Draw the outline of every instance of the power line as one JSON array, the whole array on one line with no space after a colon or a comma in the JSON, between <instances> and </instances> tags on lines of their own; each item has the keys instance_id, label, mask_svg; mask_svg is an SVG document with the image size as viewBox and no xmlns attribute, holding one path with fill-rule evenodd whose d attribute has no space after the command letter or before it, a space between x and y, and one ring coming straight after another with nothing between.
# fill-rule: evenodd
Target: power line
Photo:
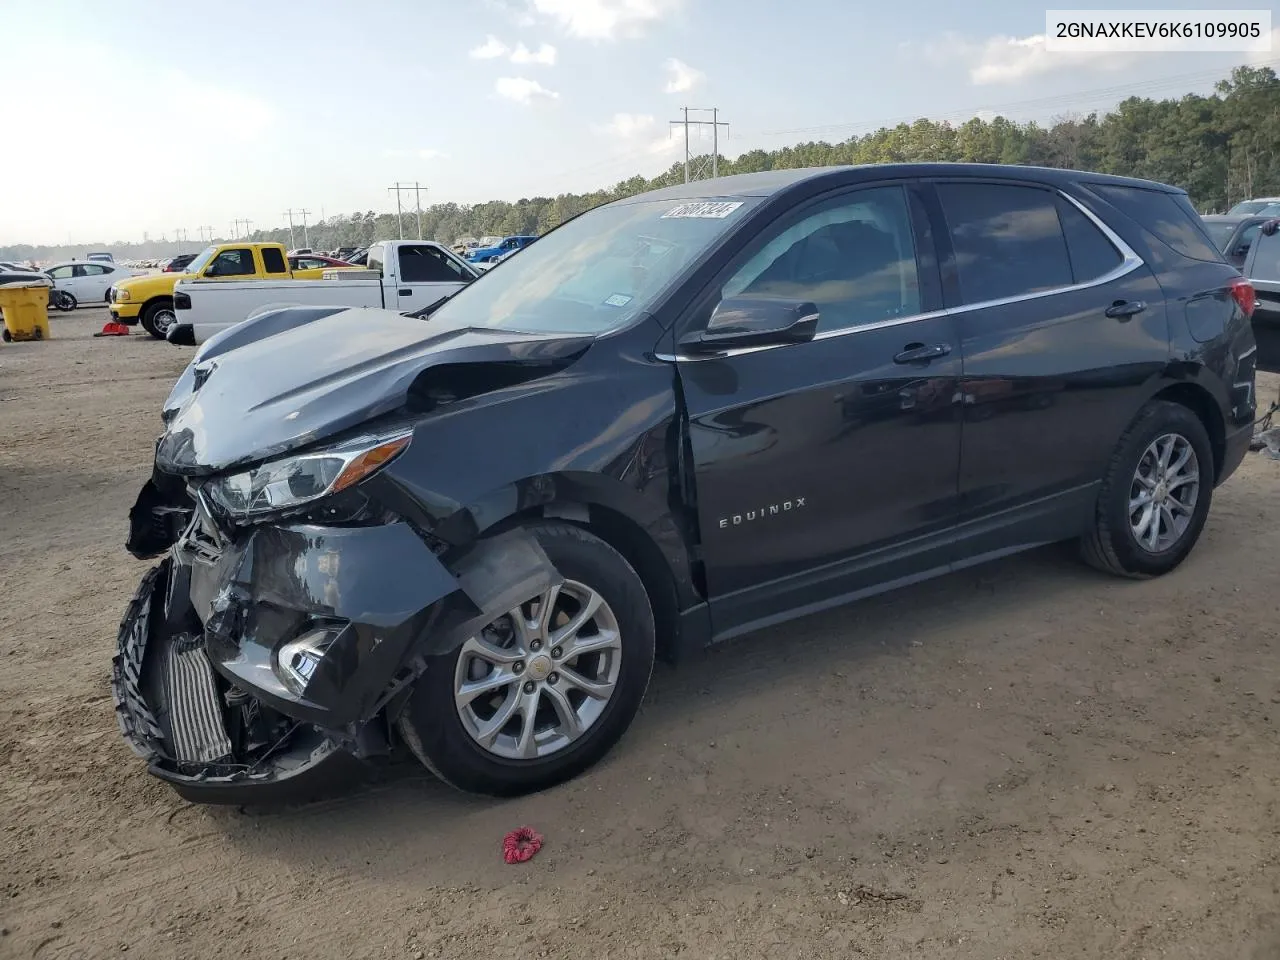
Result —
<instances>
[{"instance_id":1,"label":"power line","mask_svg":"<svg viewBox=\"0 0 1280 960\"><path fill-rule=\"evenodd\" d=\"M295 209L291 208L282 214L288 219L288 225L290 233L290 248L296 248L295 235L295 227L293 219L294 214L300 215L302 222L302 227L304 234L304 247L309 248L309 237L306 217L312 212L305 209Z\"/></svg>"},{"instance_id":2,"label":"power line","mask_svg":"<svg viewBox=\"0 0 1280 960\"><path fill-rule=\"evenodd\" d=\"M412 191L415 196L415 205L417 213L417 223L418 239L423 239L422 222L422 213L420 197L421 192L424 188L416 181L412 184L402 184L398 181L392 186L387 188L388 192L394 192L396 196L397 208L397 220L399 231L399 239L404 239L402 204L401 203L401 192Z\"/></svg>"},{"instance_id":3,"label":"power line","mask_svg":"<svg viewBox=\"0 0 1280 960\"><path fill-rule=\"evenodd\" d=\"M683 119L670 121L670 125L683 127L685 148L684 173L684 180L686 184L692 179L703 179L709 165L711 178L718 176L718 133L721 126L728 128L728 123L718 121L718 108L696 108L682 107ZM689 131L691 126L697 127L710 126L712 130L713 145L709 163L705 157L696 158L697 167L691 170L690 141ZM712 120L689 120L689 114L691 110L695 112L712 113Z\"/></svg>"}]
</instances>

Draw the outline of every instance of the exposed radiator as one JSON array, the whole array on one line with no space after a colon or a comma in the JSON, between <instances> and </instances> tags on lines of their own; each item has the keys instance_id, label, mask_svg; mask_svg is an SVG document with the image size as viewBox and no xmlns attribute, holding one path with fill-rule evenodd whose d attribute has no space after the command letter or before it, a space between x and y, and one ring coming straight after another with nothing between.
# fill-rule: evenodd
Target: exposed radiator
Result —
<instances>
[{"instance_id":1,"label":"exposed radiator","mask_svg":"<svg viewBox=\"0 0 1280 960\"><path fill-rule=\"evenodd\" d=\"M232 745L224 725L214 673L199 636L189 634L176 637L169 648L165 669L166 698L169 705L169 715L175 761L188 763L209 763L232 760Z\"/></svg>"}]
</instances>

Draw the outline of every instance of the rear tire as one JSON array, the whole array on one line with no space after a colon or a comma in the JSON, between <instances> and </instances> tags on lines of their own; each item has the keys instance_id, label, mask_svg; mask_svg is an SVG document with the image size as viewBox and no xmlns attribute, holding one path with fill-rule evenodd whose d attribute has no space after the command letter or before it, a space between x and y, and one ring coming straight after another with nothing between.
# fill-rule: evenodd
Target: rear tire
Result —
<instances>
[{"instance_id":1,"label":"rear tire","mask_svg":"<svg viewBox=\"0 0 1280 960\"><path fill-rule=\"evenodd\" d=\"M565 523L540 523L529 528L565 582L550 605L552 621L544 632L537 626L543 614L537 597L518 608L529 628L516 628L515 612L501 615L487 628L452 652L430 659L397 723L401 734L418 759L444 781L462 790L498 796L514 796L543 789L574 777L596 763L618 741L636 715L649 681L655 656L655 624L649 598L637 573L617 551L588 531ZM574 631L569 628L589 606L594 611ZM487 691L477 695L466 689L479 684ZM588 652L573 653L574 645Z\"/></svg>"},{"instance_id":2,"label":"rear tire","mask_svg":"<svg viewBox=\"0 0 1280 960\"><path fill-rule=\"evenodd\" d=\"M160 340L166 340L167 330L177 322L176 314L172 300L167 298L154 301L145 308L140 317L140 322L144 329L154 338Z\"/></svg>"},{"instance_id":3,"label":"rear tire","mask_svg":"<svg viewBox=\"0 0 1280 960\"><path fill-rule=\"evenodd\" d=\"M1215 476L1215 463L1207 429L1196 414L1178 403L1156 400L1146 405L1121 437L1104 476L1090 530L1081 539L1082 558L1094 568L1119 576L1142 579L1163 575L1180 565L1197 543L1210 509Z\"/></svg>"}]
</instances>

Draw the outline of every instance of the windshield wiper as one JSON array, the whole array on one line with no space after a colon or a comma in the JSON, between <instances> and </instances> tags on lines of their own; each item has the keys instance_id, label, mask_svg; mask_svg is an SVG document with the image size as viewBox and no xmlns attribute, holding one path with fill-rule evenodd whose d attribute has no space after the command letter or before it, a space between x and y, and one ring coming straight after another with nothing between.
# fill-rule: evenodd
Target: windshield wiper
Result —
<instances>
[{"instance_id":1,"label":"windshield wiper","mask_svg":"<svg viewBox=\"0 0 1280 960\"><path fill-rule=\"evenodd\" d=\"M441 306L450 299L450 294L440 298L436 301L424 307L404 315L418 319L426 319Z\"/></svg>"}]
</instances>

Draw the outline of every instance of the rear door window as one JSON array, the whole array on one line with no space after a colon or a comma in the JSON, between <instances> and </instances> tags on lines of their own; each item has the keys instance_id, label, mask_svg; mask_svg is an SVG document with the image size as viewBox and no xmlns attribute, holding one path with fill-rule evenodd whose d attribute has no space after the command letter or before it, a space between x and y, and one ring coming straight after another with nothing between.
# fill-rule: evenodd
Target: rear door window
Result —
<instances>
[{"instance_id":1,"label":"rear door window","mask_svg":"<svg viewBox=\"0 0 1280 960\"><path fill-rule=\"evenodd\" d=\"M1000 300L1070 286L1073 282L1072 267L1054 193L1035 187L973 182L969 183L940 183L936 185L952 240L962 301L965 305Z\"/></svg>"},{"instance_id":2,"label":"rear door window","mask_svg":"<svg viewBox=\"0 0 1280 960\"><path fill-rule=\"evenodd\" d=\"M1126 186L1103 184L1090 184L1089 189L1111 203L1165 245L1188 258L1212 262L1223 262L1222 256L1186 195Z\"/></svg>"},{"instance_id":3,"label":"rear door window","mask_svg":"<svg viewBox=\"0 0 1280 960\"><path fill-rule=\"evenodd\" d=\"M287 270L284 254L278 248L270 247L264 247L261 252L263 260L264 269L267 274L284 274Z\"/></svg>"}]
</instances>

